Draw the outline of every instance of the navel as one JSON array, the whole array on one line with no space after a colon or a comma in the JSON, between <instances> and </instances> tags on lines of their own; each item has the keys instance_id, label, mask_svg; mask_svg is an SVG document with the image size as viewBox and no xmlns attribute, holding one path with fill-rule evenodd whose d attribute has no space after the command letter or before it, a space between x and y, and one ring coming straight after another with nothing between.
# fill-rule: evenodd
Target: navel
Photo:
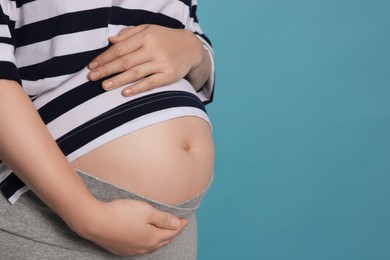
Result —
<instances>
[{"instance_id":1,"label":"navel","mask_svg":"<svg viewBox=\"0 0 390 260\"><path fill-rule=\"evenodd\" d=\"M190 142L186 140L182 142L181 145L181 149L186 152L188 153L192 150L192 146Z\"/></svg>"}]
</instances>

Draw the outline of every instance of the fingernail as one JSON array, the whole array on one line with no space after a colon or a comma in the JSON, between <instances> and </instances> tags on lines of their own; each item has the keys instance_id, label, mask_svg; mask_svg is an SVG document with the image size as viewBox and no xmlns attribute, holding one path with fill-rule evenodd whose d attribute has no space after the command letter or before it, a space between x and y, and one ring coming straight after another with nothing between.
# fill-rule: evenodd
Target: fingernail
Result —
<instances>
[{"instance_id":1,"label":"fingernail","mask_svg":"<svg viewBox=\"0 0 390 260\"><path fill-rule=\"evenodd\" d=\"M89 65L88 65L90 69L93 69L99 66L99 63L96 61L91 62Z\"/></svg>"},{"instance_id":2,"label":"fingernail","mask_svg":"<svg viewBox=\"0 0 390 260\"><path fill-rule=\"evenodd\" d=\"M101 72L95 71L94 71L90 73L90 78L93 80L95 80L99 78L101 74L99 73Z\"/></svg>"},{"instance_id":3,"label":"fingernail","mask_svg":"<svg viewBox=\"0 0 390 260\"><path fill-rule=\"evenodd\" d=\"M104 81L102 84L103 88L106 90L108 90L112 88L114 84L112 81Z\"/></svg>"},{"instance_id":4,"label":"fingernail","mask_svg":"<svg viewBox=\"0 0 390 260\"><path fill-rule=\"evenodd\" d=\"M133 92L133 90L131 89L125 89L125 91L124 89L122 93L124 96L128 96L132 94Z\"/></svg>"},{"instance_id":5,"label":"fingernail","mask_svg":"<svg viewBox=\"0 0 390 260\"><path fill-rule=\"evenodd\" d=\"M180 227L180 220L176 218L171 218L170 225L171 228L175 228L175 229L179 227Z\"/></svg>"}]
</instances>

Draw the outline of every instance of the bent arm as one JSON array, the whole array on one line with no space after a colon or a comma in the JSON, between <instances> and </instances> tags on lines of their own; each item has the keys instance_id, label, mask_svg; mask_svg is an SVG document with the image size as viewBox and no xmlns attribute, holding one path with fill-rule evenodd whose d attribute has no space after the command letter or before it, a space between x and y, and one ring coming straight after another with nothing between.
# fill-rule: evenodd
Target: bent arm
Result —
<instances>
[{"instance_id":1,"label":"bent arm","mask_svg":"<svg viewBox=\"0 0 390 260\"><path fill-rule=\"evenodd\" d=\"M106 203L98 201L89 191L80 177L76 174L51 136L32 103L16 81L0 80L0 158L21 179L52 209L66 222L69 227L79 235L103 247L113 253L123 255L130 255L144 253L158 248L168 243L178 235L187 224L187 220L180 220L170 214L156 210L146 203L129 200L116 200Z\"/></svg>"},{"instance_id":2,"label":"bent arm","mask_svg":"<svg viewBox=\"0 0 390 260\"><path fill-rule=\"evenodd\" d=\"M98 202L89 192L79 176L74 171L70 166L59 148L49 133L32 103L17 82L8 80L0 80L0 157L15 173L20 178L52 209L74 230L81 230L82 226L82 217L87 209L87 205L93 205Z\"/></svg>"}]
</instances>

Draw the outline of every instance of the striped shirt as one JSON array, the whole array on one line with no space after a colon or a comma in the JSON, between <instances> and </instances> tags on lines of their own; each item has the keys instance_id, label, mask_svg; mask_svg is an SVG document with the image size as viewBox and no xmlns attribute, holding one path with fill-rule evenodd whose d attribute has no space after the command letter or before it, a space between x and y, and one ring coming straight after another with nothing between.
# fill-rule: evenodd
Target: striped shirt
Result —
<instances>
[{"instance_id":1,"label":"striped shirt","mask_svg":"<svg viewBox=\"0 0 390 260\"><path fill-rule=\"evenodd\" d=\"M196 93L189 82L184 79L170 85L130 97L123 97L120 93L122 88L106 92L101 87L102 80L91 82L87 77L89 70L86 65L99 54L110 46L107 38L116 34L126 27L144 24L155 24L172 28L190 29L199 38L212 57L213 53L210 42L201 30L196 15L196 0L67 0L63 1L43 0L0 0L0 79L9 79L19 82L32 101L51 134L68 160L72 161L94 149L114 139L146 126L176 117L190 115L208 119L204 104L212 100L214 79L214 63L209 81ZM16 202L20 195L29 189L5 164L0 161L0 189L4 196L12 203Z\"/></svg>"}]
</instances>

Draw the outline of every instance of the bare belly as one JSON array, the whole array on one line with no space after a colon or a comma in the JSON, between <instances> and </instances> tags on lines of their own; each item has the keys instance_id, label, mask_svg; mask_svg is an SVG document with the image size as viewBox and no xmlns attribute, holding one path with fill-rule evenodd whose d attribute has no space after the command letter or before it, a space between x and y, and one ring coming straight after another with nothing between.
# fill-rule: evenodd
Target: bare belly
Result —
<instances>
[{"instance_id":1,"label":"bare belly","mask_svg":"<svg viewBox=\"0 0 390 260\"><path fill-rule=\"evenodd\" d=\"M174 205L189 199L203 190L209 183L213 172L214 162L214 146L210 127L205 120L195 117L179 117L150 126L123 136L92 151L71 163L72 166L120 187L163 203Z\"/></svg>"}]
</instances>

